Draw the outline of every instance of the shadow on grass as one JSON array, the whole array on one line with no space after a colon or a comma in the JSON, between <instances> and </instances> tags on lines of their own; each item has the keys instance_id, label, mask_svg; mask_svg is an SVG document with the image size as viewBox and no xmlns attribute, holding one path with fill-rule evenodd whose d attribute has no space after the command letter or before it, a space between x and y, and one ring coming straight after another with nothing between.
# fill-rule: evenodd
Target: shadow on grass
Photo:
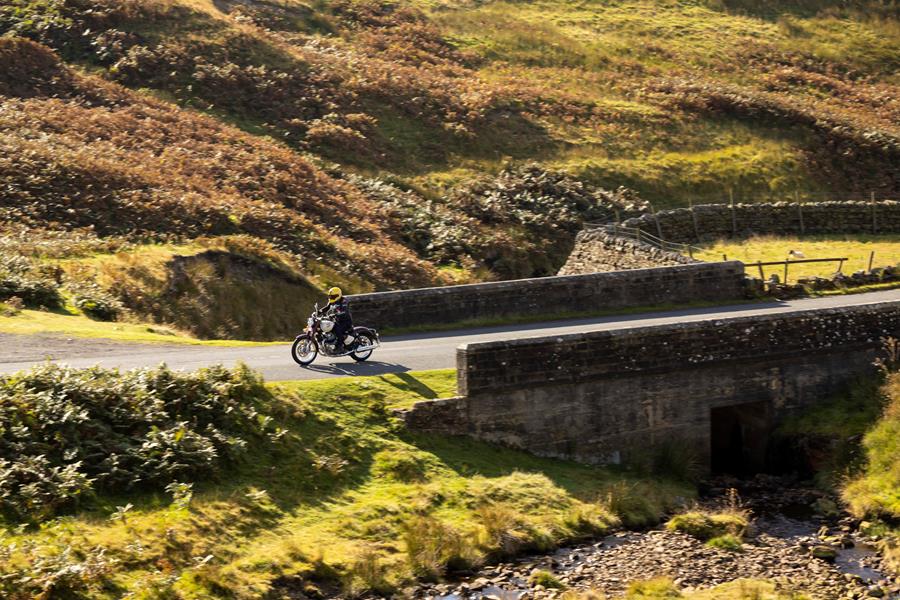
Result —
<instances>
[{"instance_id":1,"label":"shadow on grass","mask_svg":"<svg viewBox=\"0 0 900 600\"><path fill-rule=\"evenodd\" d=\"M411 391L418 395L423 399L434 399L438 398L438 392L427 385L419 379L408 373L405 372L401 373L393 373L402 383L392 381L388 378L380 378L386 383L401 391Z\"/></svg>"},{"instance_id":2,"label":"shadow on grass","mask_svg":"<svg viewBox=\"0 0 900 600\"><path fill-rule=\"evenodd\" d=\"M544 475L556 485L575 497L585 501L596 501L598 484L607 483L612 484L625 478L640 479L637 475L629 473L620 467L596 467L557 459L537 457L526 452L507 448L459 436L424 435L406 432L400 436L406 442L422 450L433 454L457 474L464 477L481 476L487 478L505 477L517 472L536 473Z\"/></svg>"}]
</instances>

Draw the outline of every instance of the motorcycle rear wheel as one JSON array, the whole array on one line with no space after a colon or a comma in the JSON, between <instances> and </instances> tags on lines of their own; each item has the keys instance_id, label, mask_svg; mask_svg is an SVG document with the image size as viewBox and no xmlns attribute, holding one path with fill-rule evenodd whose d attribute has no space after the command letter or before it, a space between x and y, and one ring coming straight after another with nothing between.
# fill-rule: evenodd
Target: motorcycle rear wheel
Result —
<instances>
[{"instance_id":1,"label":"motorcycle rear wheel","mask_svg":"<svg viewBox=\"0 0 900 600\"><path fill-rule=\"evenodd\" d=\"M296 339L292 346L291 353L292 357L296 363L302 366L307 366L313 362L317 356L318 352L318 346L315 340L309 336L304 336Z\"/></svg>"},{"instance_id":2,"label":"motorcycle rear wheel","mask_svg":"<svg viewBox=\"0 0 900 600\"><path fill-rule=\"evenodd\" d=\"M373 353L374 349L371 349L358 353L354 351L350 354L353 359L358 362L366 361ZM357 343L359 347L371 346L375 343L368 334L357 334Z\"/></svg>"}]
</instances>

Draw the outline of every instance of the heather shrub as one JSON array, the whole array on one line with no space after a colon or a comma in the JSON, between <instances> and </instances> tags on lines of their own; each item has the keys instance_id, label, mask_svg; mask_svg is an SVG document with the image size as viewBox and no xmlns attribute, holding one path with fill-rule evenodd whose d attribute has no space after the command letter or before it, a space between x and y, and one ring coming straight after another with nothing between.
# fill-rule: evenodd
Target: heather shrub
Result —
<instances>
[{"instance_id":1,"label":"heather shrub","mask_svg":"<svg viewBox=\"0 0 900 600\"><path fill-rule=\"evenodd\" d=\"M161 488L173 482L209 477L240 459L251 440L263 440L269 420L264 413L269 397L259 377L243 365L231 370L219 366L188 373L173 372L165 367L120 372L98 368L79 370L49 365L0 379L0 507L17 518L40 520L73 506L92 492L103 490L119 492L145 487Z\"/></svg>"},{"instance_id":2,"label":"heather shrub","mask_svg":"<svg viewBox=\"0 0 900 600\"><path fill-rule=\"evenodd\" d=\"M108 589L110 577L121 562L110 555L101 547L81 549L69 544L40 545L32 543L19 544L7 541L0 537L0 596L8 600L32 600L36 598L84 598L90 593ZM15 552L19 552L21 561L7 560Z\"/></svg>"},{"instance_id":3,"label":"heather shrub","mask_svg":"<svg viewBox=\"0 0 900 600\"><path fill-rule=\"evenodd\" d=\"M63 305L59 290L58 283L39 270L30 260L15 254L0 253L0 301L6 301L16 297L26 306L34 308L57 308Z\"/></svg>"},{"instance_id":4,"label":"heather shrub","mask_svg":"<svg viewBox=\"0 0 900 600\"><path fill-rule=\"evenodd\" d=\"M646 206L634 193L623 189L613 192L591 186L560 171L547 170L536 164L507 167L495 177L480 178L455 188L449 198L449 202L471 218L492 227L495 231L490 244L483 248L481 258L503 278L555 274L568 257L575 235L586 221L614 219L617 213L623 217L640 213Z\"/></svg>"},{"instance_id":5,"label":"heather shrub","mask_svg":"<svg viewBox=\"0 0 900 600\"><path fill-rule=\"evenodd\" d=\"M72 294L72 302L75 307L90 318L102 321L115 321L120 315L124 309L121 302L94 282L81 282L75 285L71 284L67 287Z\"/></svg>"}]
</instances>

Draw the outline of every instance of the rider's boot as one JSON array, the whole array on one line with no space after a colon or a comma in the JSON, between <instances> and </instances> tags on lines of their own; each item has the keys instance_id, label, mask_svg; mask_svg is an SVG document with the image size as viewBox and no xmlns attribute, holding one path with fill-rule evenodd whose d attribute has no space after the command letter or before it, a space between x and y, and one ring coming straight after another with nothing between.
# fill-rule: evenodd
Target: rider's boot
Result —
<instances>
[{"instance_id":1,"label":"rider's boot","mask_svg":"<svg viewBox=\"0 0 900 600\"><path fill-rule=\"evenodd\" d=\"M356 337L353 333L348 333L342 341L345 351L350 352L354 350L358 344L358 341Z\"/></svg>"}]
</instances>

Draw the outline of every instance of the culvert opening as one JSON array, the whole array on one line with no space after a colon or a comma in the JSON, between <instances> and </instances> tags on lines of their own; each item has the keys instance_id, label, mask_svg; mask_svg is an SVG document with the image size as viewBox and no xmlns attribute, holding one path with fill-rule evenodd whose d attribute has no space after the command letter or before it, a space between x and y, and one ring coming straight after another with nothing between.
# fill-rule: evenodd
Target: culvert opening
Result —
<instances>
[{"instance_id":1,"label":"culvert opening","mask_svg":"<svg viewBox=\"0 0 900 600\"><path fill-rule=\"evenodd\" d=\"M714 473L744 476L764 471L766 467L766 461L771 425L769 402L755 402L711 409L711 466Z\"/></svg>"}]
</instances>

